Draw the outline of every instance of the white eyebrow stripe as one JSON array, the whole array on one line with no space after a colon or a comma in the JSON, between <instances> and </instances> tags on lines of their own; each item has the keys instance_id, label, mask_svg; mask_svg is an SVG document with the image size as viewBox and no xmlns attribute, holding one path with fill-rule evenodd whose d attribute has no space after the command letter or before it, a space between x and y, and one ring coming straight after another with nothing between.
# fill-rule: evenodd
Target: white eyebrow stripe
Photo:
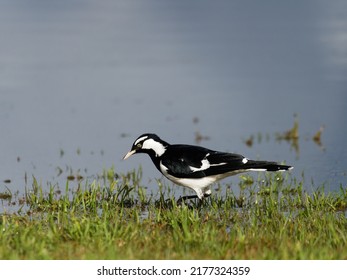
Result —
<instances>
[{"instance_id":1,"label":"white eyebrow stripe","mask_svg":"<svg viewBox=\"0 0 347 280\"><path fill-rule=\"evenodd\" d=\"M148 136L144 136L140 138L135 141L134 145L136 145L140 142L148 138Z\"/></svg>"}]
</instances>

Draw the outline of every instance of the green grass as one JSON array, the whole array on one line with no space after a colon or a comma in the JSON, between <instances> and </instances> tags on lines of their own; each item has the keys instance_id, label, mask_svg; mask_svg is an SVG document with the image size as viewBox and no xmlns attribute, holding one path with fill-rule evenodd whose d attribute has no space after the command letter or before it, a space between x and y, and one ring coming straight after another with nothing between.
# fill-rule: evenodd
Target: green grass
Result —
<instances>
[{"instance_id":1,"label":"green grass","mask_svg":"<svg viewBox=\"0 0 347 280\"><path fill-rule=\"evenodd\" d=\"M199 208L194 205L177 207L172 190L158 181L158 194L146 194L146 190L141 181L141 171L134 171L127 174L117 174L111 169L106 171L99 180L80 184L68 182L61 190L53 186L46 192L34 178L32 188L28 190L23 198L15 198L7 191L0 199L16 205L16 213L1 213L0 218L0 259L347 259L347 221L346 217L347 193L343 187L338 193L327 193L322 189L307 194L300 183L269 174L262 178L256 180L244 175L236 192L223 185Z\"/></svg>"}]
</instances>

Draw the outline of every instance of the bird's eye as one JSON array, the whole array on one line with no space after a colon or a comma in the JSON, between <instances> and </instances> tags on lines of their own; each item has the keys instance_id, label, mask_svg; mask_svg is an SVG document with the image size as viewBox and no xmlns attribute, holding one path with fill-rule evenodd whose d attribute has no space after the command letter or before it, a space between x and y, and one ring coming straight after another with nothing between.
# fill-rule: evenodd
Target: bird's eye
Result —
<instances>
[{"instance_id":1,"label":"bird's eye","mask_svg":"<svg viewBox=\"0 0 347 280\"><path fill-rule=\"evenodd\" d=\"M140 144L139 142L136 146L139 148L143 147L142 146L141 142Z\"/></svg>"}]
</instances>

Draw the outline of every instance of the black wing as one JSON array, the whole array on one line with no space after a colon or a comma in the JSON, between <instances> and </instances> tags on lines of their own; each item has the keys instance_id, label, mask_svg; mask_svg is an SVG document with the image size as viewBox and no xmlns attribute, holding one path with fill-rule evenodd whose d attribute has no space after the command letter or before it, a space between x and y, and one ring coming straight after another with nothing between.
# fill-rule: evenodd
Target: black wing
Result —
<instances>
[{"instance_id":1,"label":"black wing","mask_svg":"<svg viewBox=\"0 0 347 280\"><path fill-rule=\"evenodd\" d=\"M171 145L169 149L166 151L161 160L162 164L168 169L167 172L171 175L182 178L199 178L221 174L244 168L243 156L236 154L218 152L197 146L183 145Z\"/></svg>"}]
</instances>

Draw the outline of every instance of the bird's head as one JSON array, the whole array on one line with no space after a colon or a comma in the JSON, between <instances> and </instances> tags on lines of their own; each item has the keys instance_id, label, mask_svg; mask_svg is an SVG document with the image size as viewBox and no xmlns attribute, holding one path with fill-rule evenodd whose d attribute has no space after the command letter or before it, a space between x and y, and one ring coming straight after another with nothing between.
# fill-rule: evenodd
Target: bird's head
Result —
<instances>
[{"instance_id":1,"label":"bird's head","mask_svg":"<svg viewBox=\"0 0 347 280\"><path fill-rule=\"evenodd\" d=\"M147 133L140 136L135 140L130 151L123 157L124 160L136 153L146 153L154 157L160 157L166 150L169 144L162 140L155 134L151 134Z\"/></svg>"}]
</instances>

